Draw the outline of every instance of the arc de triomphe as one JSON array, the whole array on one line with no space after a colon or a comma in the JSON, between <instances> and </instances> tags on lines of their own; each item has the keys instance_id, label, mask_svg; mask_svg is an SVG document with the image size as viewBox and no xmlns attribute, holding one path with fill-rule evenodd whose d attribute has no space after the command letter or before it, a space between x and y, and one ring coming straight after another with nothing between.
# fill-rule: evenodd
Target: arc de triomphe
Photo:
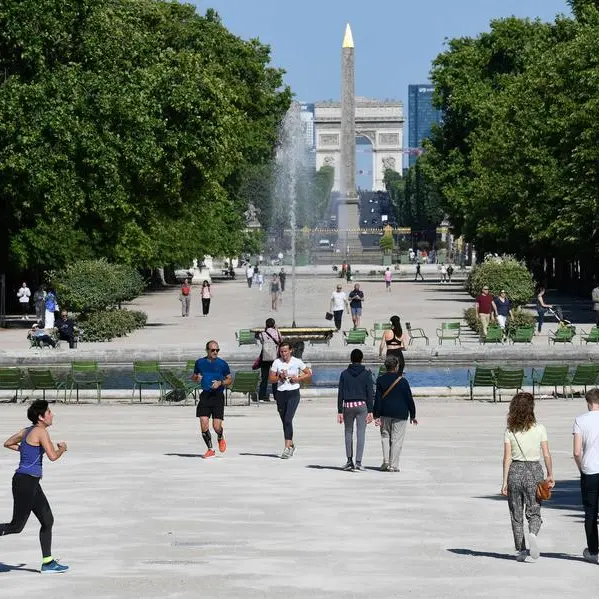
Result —
<instances>
[{"instance_id":1,"label":"arc de triomphe","mask_svg":"<svg viewBox=\"0 0 599 599\"><path fill-rule=\"evenodd\" d=\"M357 97L355 113L356 135L365 137L371 142L373 159L372 172L373 179L372 190L384 190L383 180L385 169L390 168L401 173L403 166L403 132L404 120L403 103L398 101L380 101ZM324 165L334 166L335 172L334 191L341 191L340 170L341 148L340 144L341 122L341 106L339 102L320 102L315 104L314 117L316 156L316 168L319 169Z\"/></svg>"}]
</instances>

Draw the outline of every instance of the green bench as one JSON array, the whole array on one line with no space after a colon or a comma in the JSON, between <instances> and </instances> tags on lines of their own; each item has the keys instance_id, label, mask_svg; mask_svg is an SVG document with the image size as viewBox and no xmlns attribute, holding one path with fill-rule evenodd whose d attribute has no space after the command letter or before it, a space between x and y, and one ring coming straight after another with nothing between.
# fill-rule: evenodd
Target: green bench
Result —
<instances>
[{"instance_id":1,"label":"green bench","mask_svg":"<svg viewBox=\"0 0 599 599\"><path fill-rule=\"evenodd\" d=\"M442 345L443 340L451 340L454 342L454 346L458 341L461 344L460 334L461 330L461 326L460 322L444 322L441 324L441 328L437 329L436 332L438 339L439 345Z\"/></svg>"},{"instance_id":2,"label":"green bench","mask_svg":"<svg viewBox=\"0 0 599 599\"><path fill-rule=\"evenodd\" d=\"M250 329L241 329L235 333L239 346L248 345L255 345L257 342L254 331L253 333Z\"/></svg>"}]
</instances>

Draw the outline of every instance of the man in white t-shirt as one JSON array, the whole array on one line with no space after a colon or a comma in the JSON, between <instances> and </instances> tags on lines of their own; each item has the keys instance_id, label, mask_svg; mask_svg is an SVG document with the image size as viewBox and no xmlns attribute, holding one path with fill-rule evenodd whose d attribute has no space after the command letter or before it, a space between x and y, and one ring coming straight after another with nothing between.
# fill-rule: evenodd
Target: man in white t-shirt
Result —
<instances>
[{"instance_id":1,"label":"man in white t-shirt","mask_svg":"<svg viewBox=\"0 0 599 599\"><path fill-rule=\"evenodd\" d=\"M580 415L575 419L573 429L574 438L573 443L573 456L581 475L581 489L582 501L585 512L585 530L587 542L587 547L583 552L583 556L586 561L593 563L599 563L598 515L599 511L599 388L594 388L587 392L585 398L587 402L588 412Z\"/></svg>"},{"instance_id":2,"label":"man in white t-shirt","mask_svg":"<svg viewBox=\"0 0 599 599\"><path fill-rule=\"evenodd\" d=\"M275 359L270 369L269 382L277 385L275 397L279 414L282 421L285 441L285 446L281 459L288 459L293 456L295 448L293 441L293 419L300 401L300 382L310 379L312 375L311 371L301 359L296 358L291 355L291 348L288 342L283 341L279 346L280 358Z\"/></svg>"},{"instance_id":3,"label":"man in white t-shirt","mask_svg":"<svg viewBox=\"0 0 599 599\"><path fill-rule=\"evenodd\" d=\"M333 313L334 317L335 326L338 331L341 329L342 317L344 308L349 315L349 308L347 296L342 290L342 285L338 284L335 291L332 293L330 301L330 311Z\"/></svg>"}]
</instances>

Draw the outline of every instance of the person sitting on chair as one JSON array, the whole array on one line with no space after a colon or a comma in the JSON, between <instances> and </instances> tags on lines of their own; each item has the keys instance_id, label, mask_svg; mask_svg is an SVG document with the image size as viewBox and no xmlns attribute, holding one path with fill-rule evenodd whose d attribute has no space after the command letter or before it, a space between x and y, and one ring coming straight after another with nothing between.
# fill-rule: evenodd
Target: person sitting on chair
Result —
<instances>
[{"instance_id":1,"label":"person sitting on chair","mask_svg":"<svg viewBox=\"0 0 599 599\"><path fill-rule=\"evenodd\" d=\"M57 323L56 326L58 330L59 338L61 340L67 341L69 344L69 348L74 349L76 346L76 331L75 333L76 326L73 320L68 318L68 312L62 309L60 318Z\"/></svg>"},{"instance_id":2,"label":"person sitting on chair","mask_svg":"<svg viewBox=\"0 0 599 599\"><path fill-rule=\"evenodd\" d=\"M47 330L39 328L39 326L36 322L28 332L27 337L32 343L32 347L41 347L49 345L54 348L56 347L56 343Z\"/></svg>"}]
</instances>

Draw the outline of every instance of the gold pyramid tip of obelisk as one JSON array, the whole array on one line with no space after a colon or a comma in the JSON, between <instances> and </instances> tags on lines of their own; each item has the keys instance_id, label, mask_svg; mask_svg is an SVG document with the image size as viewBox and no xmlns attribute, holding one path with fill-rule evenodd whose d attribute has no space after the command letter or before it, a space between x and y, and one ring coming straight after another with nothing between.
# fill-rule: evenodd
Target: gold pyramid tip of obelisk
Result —
<instances>
[{"instance_id":1,"label":"gold pyramid tip of obelisk","mask_svg":"<svg viewBox=\"0 0 599 599\"><path fill-rule=\"evenodd\" d=\"M345 35L343 41L342 48L354 48L354 43L350 25L349 26L349 22L346 26Z\"/></svg>"}]
</instances>

